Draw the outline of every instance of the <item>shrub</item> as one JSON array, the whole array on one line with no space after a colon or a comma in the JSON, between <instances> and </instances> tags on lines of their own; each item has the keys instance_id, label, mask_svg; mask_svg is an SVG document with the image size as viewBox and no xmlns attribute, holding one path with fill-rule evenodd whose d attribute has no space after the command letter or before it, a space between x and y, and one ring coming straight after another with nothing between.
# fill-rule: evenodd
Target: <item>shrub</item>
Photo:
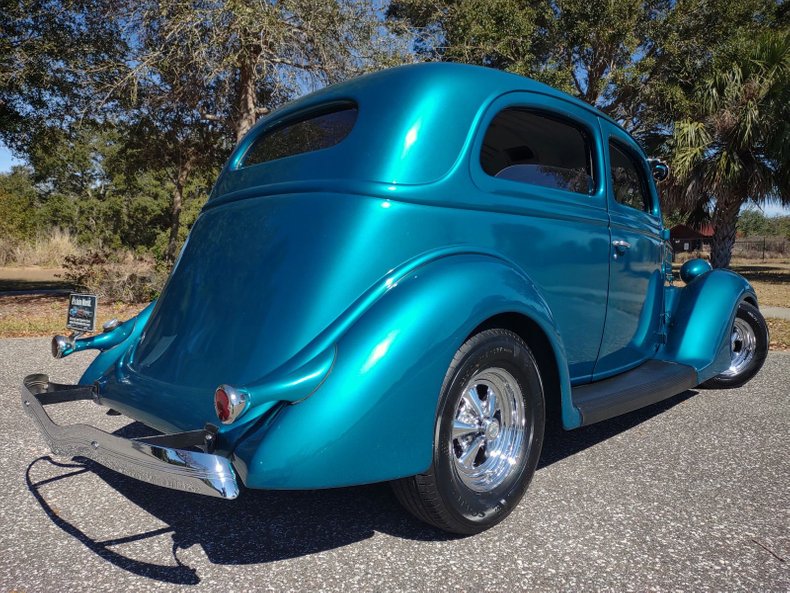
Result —
<instances>
[{"instance_id":1,"label":"shrub","mask_svg":"<svg viewBox=\"0 0 790 593\"><path fill-rule=\"evenodd\" d=\"M0 266L6 266L13 263L15 255L15 249L18 243L4 236L0 236Z\"/></svg>"},{"instance_id":2,"label":"shrub","mask_svg":"<svg viewBox=\"0 0 790 593\"><path fill-rule=\"evenodd\" d=\"M70 256L65 259L63 279L82 290L95 294L105 302L142 303L151 301L158 296L166 277L166 270L161 266L157 266L152 259L126 252L112 255L103 251L92 250L82 254Z\"/></svg>"}]
</instances>

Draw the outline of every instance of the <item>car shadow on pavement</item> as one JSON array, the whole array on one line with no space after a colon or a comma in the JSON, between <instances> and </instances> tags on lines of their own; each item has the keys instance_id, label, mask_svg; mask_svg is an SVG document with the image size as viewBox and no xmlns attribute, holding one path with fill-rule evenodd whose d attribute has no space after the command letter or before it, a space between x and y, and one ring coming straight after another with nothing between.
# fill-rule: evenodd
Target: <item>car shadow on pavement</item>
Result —
<instances>
[{"instance_id":1,"label":"car shadow on pavement","mask_svg":"<svg viewBox=\"0 0 790 593\"><path fill-rule=\"evenodd\" d=\"M417 521L401 508L387 485L383 484L315 491L264 491L243 489L240 497L232 502L214 498L170 490L128 478L82 457L66 464L43 455L28 466L26 477L28 488L53 523L103 559L124 570L159 581L187 585L200 583L197 570L183 563L178 556L179 551L199 544L211 563L224 565L257 564L304 556L338 548L367 539L379 531L396 537L421 541L441 541L455 538ZM71 480L91 471L128 500L156 518L167 526L140 533L99 540L65 518L63 513L48 502L40 487L62 480ZM653 406L598 424L569 432L554 424L548 425L539 470L633 427L693 396L696 392L688 391ZM173 564L157 564L132 558L115 551L115 546L161 536L171 534ZM132 438L150 434L143 425L135 422L114 433ZM35 482L31 474L37 464L47 464L47 478Z\"/></svg>"},{"instance_id":2,"label":"car shadow on pavement","mask_svg":"<svg viewBox=\"0 0 790 593\"><path fill-rule=\"evenodd\" d=\"M682 393L652 405L608 420L570 431L564 431L557 417L547 422L542 453L538 466L538 470L575 454L632 428L655 416L656 416L689 399L699 392L695 390L688 390Z\"/></svg>"}]
</instances>

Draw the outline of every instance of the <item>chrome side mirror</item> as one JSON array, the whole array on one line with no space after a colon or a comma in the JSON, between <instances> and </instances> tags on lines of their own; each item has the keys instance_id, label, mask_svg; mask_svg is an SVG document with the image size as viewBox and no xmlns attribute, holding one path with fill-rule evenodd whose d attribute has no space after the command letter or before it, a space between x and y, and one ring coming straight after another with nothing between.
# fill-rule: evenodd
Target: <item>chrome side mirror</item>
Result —
<instances>
[{"instance_id":1,"label":"chrome side mirror","mask_svg":"<svg viewBox=\"0 0 790 593\"><path fill-rule=\"evenodd\" d=\"M655 158L649 158L648 163L650 167L652 175L656 182L660 183L668 178L670 170L668 165L663 161L659 159Z\"/></svg>"}]
</instances>

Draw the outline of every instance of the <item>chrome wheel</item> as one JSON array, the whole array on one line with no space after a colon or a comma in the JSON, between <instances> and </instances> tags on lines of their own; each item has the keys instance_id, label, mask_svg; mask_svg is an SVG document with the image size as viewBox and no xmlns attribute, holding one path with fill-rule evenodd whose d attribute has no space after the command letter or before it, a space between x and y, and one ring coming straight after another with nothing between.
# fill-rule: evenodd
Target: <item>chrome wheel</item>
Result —
<instances>
[{"instance_id":1,"label":"chrome wheel","mask_svg":"<svg viewBox=\"0 0 790 593\"><path fill-rule=\"evenodd\" d=\"M455 411L450 447L450 451L457 474L467 487L478 492L488 492L502 484L514 468L520 467L520 459L526 450L526 419L523 394L515 378L506 370L499 368L490 368L476 374L465 387Z\"/></svg>"},{"instance_id":2,"label":"chrome wheel","mask_svg":"<svg viewBox=\"0 0 790 593\"><path fill-rule=\"evenodd\" d=\"M732 330L731 337L731 363L729 368L720 375L724 377L732 377L741 373L751 362L754 356L757 344L757 340L754 332L750 324L740 317L736 317Z\"/></svg>"}]
</instances>

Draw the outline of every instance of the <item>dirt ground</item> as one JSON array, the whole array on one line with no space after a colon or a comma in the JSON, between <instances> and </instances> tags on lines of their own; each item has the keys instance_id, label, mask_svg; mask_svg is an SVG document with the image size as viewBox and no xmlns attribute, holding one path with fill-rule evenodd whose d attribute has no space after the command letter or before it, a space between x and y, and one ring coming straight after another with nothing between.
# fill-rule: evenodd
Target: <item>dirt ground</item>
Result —
<instances>
[{"instance_id":1,"label":"dirt ground","mask_svg":"<svg viewBox=\"0 0 790 593\"><path fill-rule=\"evenodd\" d=\"M767 260L763 262L753 262L735 261L730 268L747 278L755 289L761 306L785 307L790 308L790 260Z\"/></svg>"},{"instance_id":2,"label":"dirt ground","mask_svg":"<svg viewBox=\"0 0 790 593\"><path fill-rule=\"evenodd\" d=\"M0 267L0 293L7 291L37 290L60 289L69 289L68 284L63 281L61 277L63 271L58 268L26 267Z\"/></svg>"}]
</instances>

